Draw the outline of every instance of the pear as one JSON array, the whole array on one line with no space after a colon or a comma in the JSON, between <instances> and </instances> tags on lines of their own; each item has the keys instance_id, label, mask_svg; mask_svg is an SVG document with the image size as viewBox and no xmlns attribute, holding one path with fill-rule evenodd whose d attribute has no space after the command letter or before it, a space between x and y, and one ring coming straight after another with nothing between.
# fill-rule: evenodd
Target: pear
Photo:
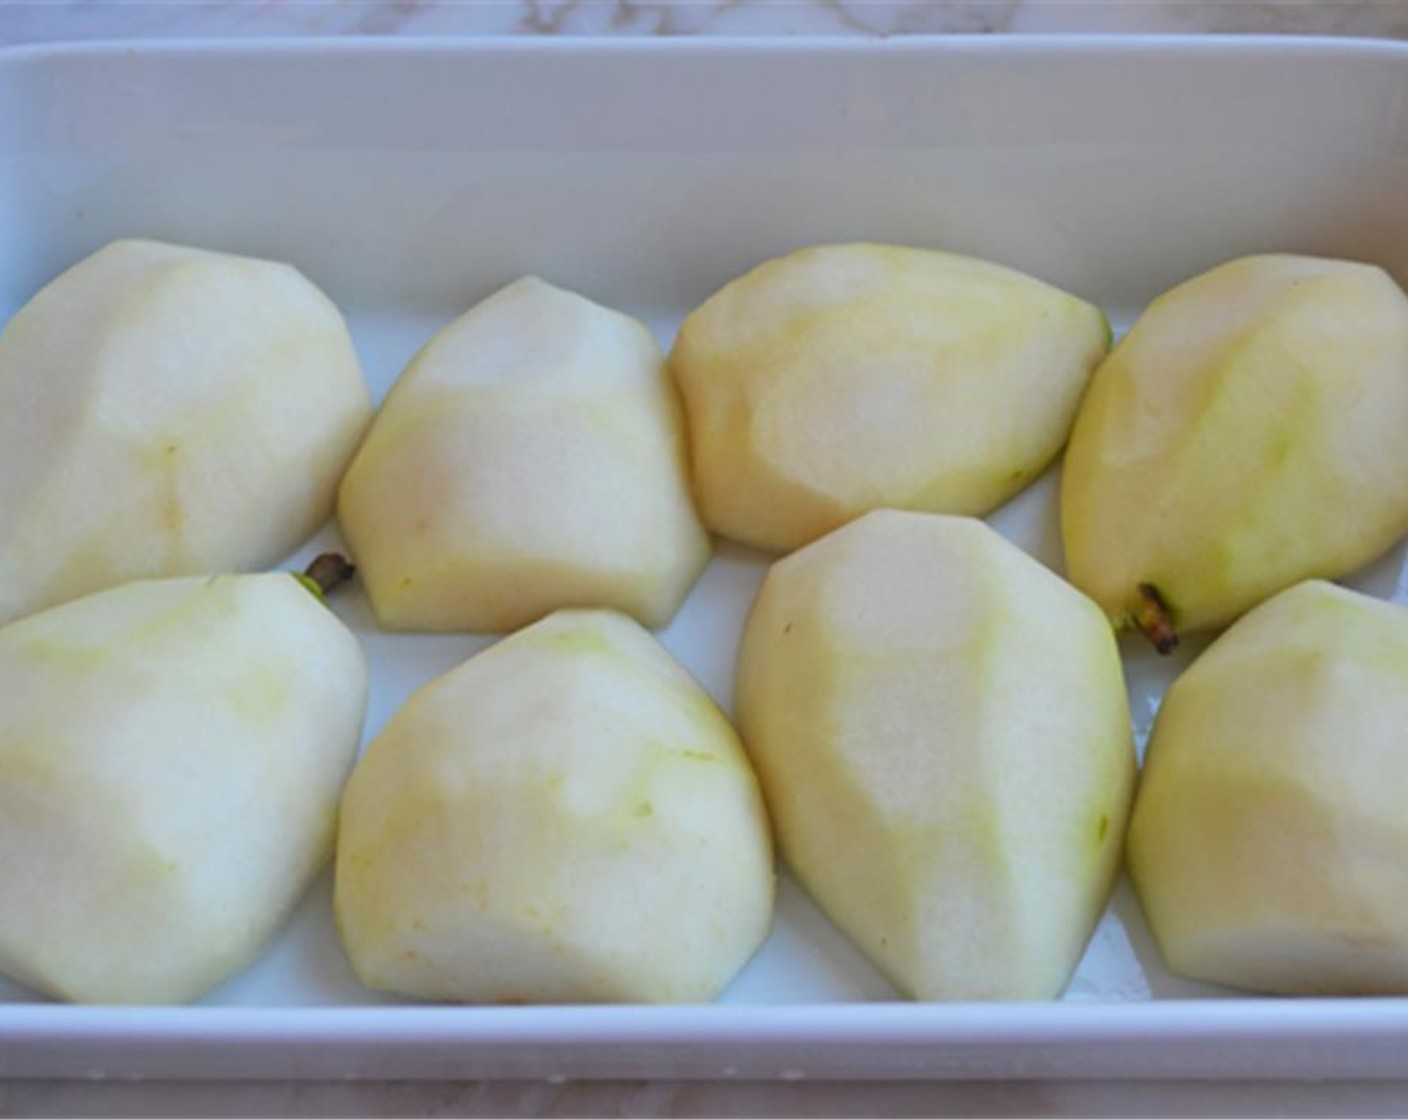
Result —
<instances>
[{"instance_id":1,"label":"pear","mask_svg":"<svg viewBox=\"0 0 1408 1120\"><path fill-rule=\"evenodd\" d=\"M335 882L337 924L355 971L369 987L431 999L482 1002L702 1001L713 998L752 955L769 930L774 889L768 824L753 774L733 729L705 693L647 632L616 611L562 611L512 636L430 684L410 699L366 752L348 785L342 809Z\"/></svg>"},{"instance_id":2,"label":"pear","mask_svg":"<svg viewBox=\"0 0 1408 1120\"><path fill-rule=\"evenodd\" d=\"M1408 610L1320 581L1306 581L1259 605L1218 638L1169 688L1154 725L1128 840L1129 868L1150 925L1169 967L1189 977L1272 994L1408 993L1408 694Z\"/></svg>"},{"instance_id":3,"label":"pear","mask_svg":"<svg viewBox=\"0 0 1408 1120\"><path fill-rule=\"evenodd\" d=\"M704 567L711 547L692 505L680 408L658 345L642 323L531 276L500 290L438 334L401 374L342 484L338 513L380 624L395 630L511 631L561 607L609 607L628 612L652 627L666 624Z\"/></svg>"},{"instance_id":4,"label":"pear","mask_svg":"<svg viewBox=\"0 0 1408 1120\"><path fill-rule=\"evenodd\" d=\"M0 334L0 623L87 593L140 578L259 569L281 560L330 516L338 480L372 415L370 402L343 319L320 290L288 265L148 241L116 241L65 272L35 296Z\"/></svg>"},{"instance_id":5,"label":"pear","mask_svg":"<svg viewBox=\"0 0 1408 1120\"><path fill-rule=\"evenodd\" d=\"M104 1003L173 1003L196 998L250 961L282 922L331 852L338 799L358 748L367 695L367 671L357 640L320 601L287 572L139 581L51 608L0 629L0 971L38 990L63 999Z\"/></svg>"},{"instance_id":6,"label":"pear","mask_svg":"<svg viewBox=\"0 0 1408 1120\"><path fill-rule=\"evenodd\" d=\"M748 619L737 672L739 728L755 762L785 860L817 903L901 991L923 1000L1016 1000L1054 997L1065 986L1101 913L1117 870L1136 764L1126 694L1113 633L1096 605L982 523L973 519L877 510L772 565Z\"/></svg>"},{"instance_id":7,"label":"pear","mask_svg":"<svg viewBox=\"0 0 1408 1120\"><path fill-rule=\"evenodd\" d=\"M1060 514L1070 579L1098 602L1119 627L1142 629L1163 653L1174 647L1178 633L1221 626L1281 589L1309 577L1337 577L1368 563L1408 532L1408 298L1380 268L1356 263L1289 255L1266 255L1239 259L1202 274L1156 299L1094 375L1065 456Z\"/></svg>"},{"instance_id":8,"label":"pear","mask_svg":"<svg viewBox=\"0 0 1408 1120\"><path fill-rule=\"evenodd\" d=\"M1109 325L1097 307L1008 268L948 253L870 244L810 247L761 265L716 292L686 319L670 356L670 367L684 395L700 509L710 529L762 549L791 551L873 508L890 507L954 514L985 515L1038 477L1064 444L1088 375L1109 344Z\"/></svg>"}]
</instances>

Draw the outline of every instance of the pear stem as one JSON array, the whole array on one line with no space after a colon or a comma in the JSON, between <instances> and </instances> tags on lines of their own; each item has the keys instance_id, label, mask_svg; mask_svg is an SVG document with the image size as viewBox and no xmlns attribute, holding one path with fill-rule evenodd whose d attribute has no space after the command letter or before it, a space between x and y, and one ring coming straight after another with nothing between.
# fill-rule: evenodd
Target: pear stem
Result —
<instances>
[{"instance_id":1,"label":"pear stem","mask_svg":"<svg viewBox=\"0 0 1408 1120\"><path fill-rule=\"evenodd\" d=\"M1157 590L1151 584L1140 584L1137 589L1140 597L1140 603L1133 612L1132 620L1160 655L1170 654L1179 645L1179 638L1174 629L1166 607Z\"/></svg>"},{"instance_id":2,"label":"pear stem","mask_svg":"<svg viewBox=\"0 0 1408 1120\"><path fill-rule=\"evenodd\" d=\"M356 574L356 568L348 559L339 553L330 552L318 555L308 566L303 574L306 579L315 585L324 596L350 580Z\"/></svg>"}]
</instances>

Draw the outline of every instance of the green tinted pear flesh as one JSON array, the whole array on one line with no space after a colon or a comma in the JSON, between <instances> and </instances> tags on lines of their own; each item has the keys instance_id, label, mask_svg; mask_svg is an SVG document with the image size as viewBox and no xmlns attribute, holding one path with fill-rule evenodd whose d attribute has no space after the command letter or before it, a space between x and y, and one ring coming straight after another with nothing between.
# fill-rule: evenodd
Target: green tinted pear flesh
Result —
<instances>
[{"instance_id":1,"label":"green tinted pear flesh","mask_svg":"<svg viewBox=\"0 0 1408 1120\"><path fill-rule=\"evenodd\" d=\"M336 486L372 416L371 403L347 328L339 311L315 285L287 264L145 240L119 240L75 265L46 286L9 322L0 338L0 623L133 579L266 569L297 548L331 516Z\"/></svg>"},{"instance_id":2,"label":"green tinted pear flesh","mask_svg":"<svg viewBox=\"0 0 1408 1120\"><path fill-rule=\"evenodd\" d=\"M1224 625L1271 595L1307 577L1334 578L1364 566L1408 532L1408 299L1382 269L1357 263L1291 255L1266 255L1235 260L1188 281L1155 300L1094 374L1074 427L1062 470L1061 517L1069 578L1096 600L1119 627L1142 630L1165 653L1181 633Z\"/></svg>"},{"instance_id":3,"label":"green tinted pear flesh","mask_svg":"<svg viewBox=\"0 0 1408 1120\"><path fill-rule=\"evenodd\" d=\"M367 700L366 662L353 634L290 573L273 573L136 582L76 600L0 628L0 971L53 997L92 1003L175 1003L197 998L253 959L285 919L332 850L338 798L357 752Z\"/></svg>"},{"instance_id":4,"label":"green tinted pear flesh","mask_svg":"<svg viewBox=\"0 0 1408 1120\"><path fill-rule=\"evenodd\" d=\"M1128 865L1149 923L1170 968L1200 980L1273 994L1408 994L1408 703L1408 610L1320 581L1307 581L1277 595L1236 622L1171 686L1158 713L1128 837Z\"/></svg>"},{"instance_id":5,"label":"green tinted pear flesh","mask_svg":"<svg viewBox=\"0 0 1408 1120\"><path fill-rule=\"evenodd\" d=\"M408 701L369 748L349 783L342 808L335 890L338 929L355 970L371 988L431 999L473 1002L693 1002L714 999L753 954L770 929L774 886L769 828L757 782L735 732L705 692L640 625L613 611L561 611L525 628L426 686Z\"/></svg>"},{"instance_id":6,"label":"green tinted pear flesh","mask_svg":"<svg viewBox=\"0 0 1408 1120\"><path fill-rule=\"evenodd\" d=\"M979 520L878 510L774 564L747 621L736 680L740 729L758 768L784 859L823 910L903 993L925 1000L1043 999L1064 988L1106 903L1118 865L1135 768L1129 712L1114 635L1097 606Z\"/></svg>"},{"instance_id":7,"label":"green tinted pear flesh","mask_svg":"<svg viewBox=\"0 0 1408 1120\"><path fill-rule=\"evenodd\" d=\"M685 401L696 490L705 522L716 532L757 547L782 551L798 547L872 509L883 507L984 515L1032 482L1063 447L1090 371L1109 346L1109 326L1097 307L1020 272L953 253L860 243L811 247L765 263L723 287L685 319L669 362Z\"/></svg>"},{"instance_id":8,"label":"green tinted pear flesh","mask_svg":"<svg viewBox=\"0 0 1408 1120\"><path fill-rule=\"evenodd\" d=\"M530 276L499 290L441 331L409 364L391 391L339 488L339 521L382 627L415 631L512 631L560 608L615 608L653 627L667 624L708 561L711 542L692 505L681 407L658 344L643 323Z\"/></svg>"}]
</instances>

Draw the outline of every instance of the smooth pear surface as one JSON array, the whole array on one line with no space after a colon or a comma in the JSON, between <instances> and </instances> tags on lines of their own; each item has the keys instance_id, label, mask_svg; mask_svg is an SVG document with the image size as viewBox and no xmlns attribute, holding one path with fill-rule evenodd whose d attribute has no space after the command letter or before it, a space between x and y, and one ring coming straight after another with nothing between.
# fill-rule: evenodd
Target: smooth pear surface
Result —
<instances>
[{"instance_id":1,"label":"smooth pear surface","mask_svg":"<svg viewBox=\"0 0 1408 1120\"><path fill-rule=\"evenodd\" d=\"M331 514L336 486L371 417L371 404L344 321L336 308L314 285L288 265L149 241L125 240L112 243L56 278L21 310L0 335L0 623L132 579L266 568L302 544Z\"/></svg>"},{"instance_id":2,"label":"smooth pear surface","mask_svg":"<svg viewBox=\"0 0 1408 1120\"><path fill-rule=\"evenodd\" d=\"M754 775L731 726L700 687L645 630L616 612L561 611L504 640L416 693L370 746L349 784L342 809L335 892L338 927L357 974L372 988L432 999L477 1002L681 1002L713 999L759 947L770 927L774 886L768 824Z\"/></svg>"},{"instance_id":3,"label":"smooth pear surface","mask_svg":"<svg viewBox=\"0 0 1408 1120\"><path fill-rule=\"evenodd\" d=\"M719 290L684 321L669 362L685 399L696 487L705 521L714 531L760 548L784 551L799 547L871 509L888 507L956 514L984 515L1036 479L1064 444L1089 373L1109 345L1109 326L1098 308L1012 269L949 253L870 244L811 247L763 264Z\"/></svg>"},{"instance_id":4,"label":"smooth pear surface","mask_svg":"<svg viewBox=\"0 0 1408 1120\"><path fill-rule=\"evenodd\" d=\"M103 1003L174 1003L196 998L251 961L284 920L331 852L338 799L358 748L367 695L366 665L355 637L294 576L278 573L137 582L86 597L0 628L0 970L40 991L63 999Z\"/></svg>"},{"instance_id":5,"label":"smooth pear surface","mask_svg":"<svg viewBox=\"0 0 1408 1120\"><path fill-rule=\"evenodd\" d=\"M737 677L740 730L758 768L783 857L824 911L904 993L926 1000L1002 1000L1054 998L1069 980L1105 903L1117 869L1135 768L1129 712L1114 635L1097 606L978 520L879 510L773 565L748 619Z\"/></svg>"},{"instance_id":6,"label":"smooth pear surface","mask_svg":"<svg viewBox=\"0 0 1408 1120\"><path fill-rule=\"evenodd\" d=\"M1358 263L1288 255L1265 255L1235 260L1190 280L1155 300L1095 374L1077 419L1062 471L1061 516L1069 576L1122 627L1146 629L1150 600L1156 600L1175 632L1222 626L1272 594L1305 578L1341 576L1371 561L1408 532L1408 299L1382 269Z\"/></svg>"},{"instance_id":7,"label":"smooth pear surface","mask_svg":"<svg viewBox=\"0 0 1408 1120\"><path fill-rule=\"evenodd\" d=\"M1129 867L1151 928L1171 969L1201 980L1276 994L1408 993L1408 706L1408 610L1319 581L1308 581L1281 593L1249 613L1217 640L1170 688L1157 715L1129 835Z\"/></svg>"},{"instance_id":8,"label":"smooth pear surface","mask_svg":"<svg viewBox=\"0 0 1408 1120\"><path fill-rule=\"evenodd\" d=\"M679 405L658 345L643 324L572 293L530 277L499 291L438 334L407 367L385 403L342 485L338 515L379 621L391 630L507 632L562 607L611 607L654 627L668 622L709 559L710 542L693 508Z\"/></svg>"}]
</instances>

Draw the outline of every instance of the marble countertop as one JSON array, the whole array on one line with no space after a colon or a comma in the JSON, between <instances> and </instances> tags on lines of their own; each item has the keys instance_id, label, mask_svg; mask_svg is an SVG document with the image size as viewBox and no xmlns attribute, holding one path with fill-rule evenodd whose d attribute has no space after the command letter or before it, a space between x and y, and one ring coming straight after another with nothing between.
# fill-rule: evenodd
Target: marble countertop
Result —
<instances>
[{"instance_id":1,"label":"marble countertop","mask_svg":"<svg viewBox=\"0 0 1408 1120\"><path fill-rule=\"evenodd\" d=\"M361 0L168 0L158 3L92 2L88 0L0 2L0 43L150 37L373 35L702 35L741 36L764 34L890 36L921 33L1283 33L1408 38L1408 5L1401 0L1221 0L1106 0L909 0L516 0L393 0L384 3Z\"/></svg>"},{"instance_id":2,"label":"marble countertop","mask_svg":"<svg viewBox=\"0 0 1408 1120\"><path fill-rule=\"evenodd\" d=\"M982 1116L1002 1117L1261 1116L1294 1117L1402 1116L1408 1109L1408 1090L1400 1083L1301 1083L1055 1082L1025 1081L954 1083L899 1082L884 1084L837 1083L581 1082L561 1084L508 1082L199 1083L134 1085L49 1082L0 1082L0 1116L270 1116L569 1117L874 1116L897 1117Z\"/></svg>"},{"instance_id":3,"label":"marble countertop","mask_svg":"<svg viewBox=\"0 0 1408 1120\"><path fill-rule=\"evenodd\" d=\"M1408 3L1403 0L1335 0L1331 2L1228 0L1124 0L1102 3L1055 0L707 0L523 0L513 3L454 0L396 0L392 2L277 0L197 0L156 3L0 0L0 44L130 38L491 35L740 36L765 34L885 37L919 33L1269 33L1408 38ZM1222 1084L1047 1082L855 1085L851 1084L615 1083L342 1083L334 1085L273 1083L101 1084L73 1082L0 1081L0 1115L676 1115L1236 1115L1395 1115L1408 1111L1408 1084Z\"/></svg>"}]
</instances>

